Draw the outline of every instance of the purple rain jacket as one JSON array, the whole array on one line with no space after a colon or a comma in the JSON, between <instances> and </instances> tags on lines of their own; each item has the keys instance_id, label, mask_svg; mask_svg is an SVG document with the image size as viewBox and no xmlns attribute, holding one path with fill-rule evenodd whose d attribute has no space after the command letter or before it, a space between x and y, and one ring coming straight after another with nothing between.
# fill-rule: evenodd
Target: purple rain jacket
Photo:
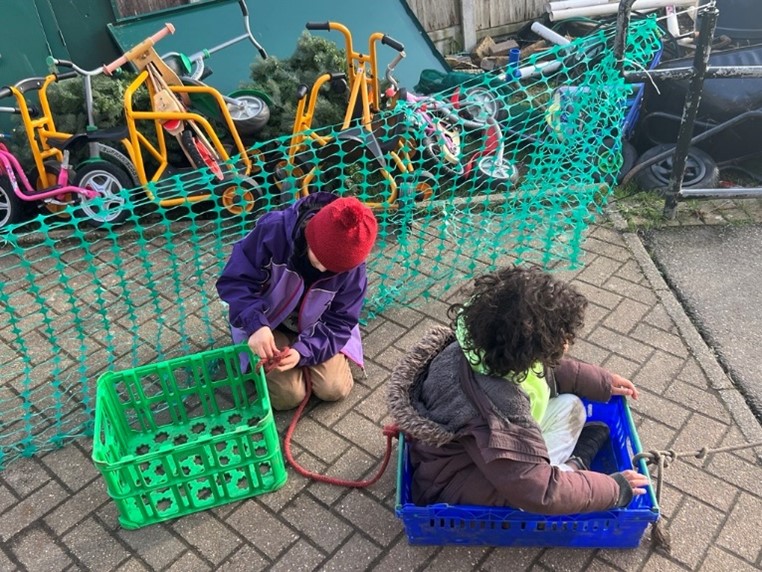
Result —
<instances>
[{"instance_id":1,"label":"purple rain jacket","mask_svg":"<svg viewBox=\"0 0 762 572\"><path fill-rule=\"evenodd\" d=\"M219 297L229 305L229 317L233 343L242 343L253 333L264 325L274 329L286 319L302 300L298 313L298 339L292 346L301 356L298 366L316 365L324 362L340 352L362 367L363 357L359 325L359 319L367 287L366 264L342 273L331 273L313 283L304 296L304 281L291 262L295 241L306 212L314 212L339 197L330 193L318 192L302 198L283 210L267 213L258 220L254 229L234 245L232 253L216 284Z\"/></svg>"}]
</instances>

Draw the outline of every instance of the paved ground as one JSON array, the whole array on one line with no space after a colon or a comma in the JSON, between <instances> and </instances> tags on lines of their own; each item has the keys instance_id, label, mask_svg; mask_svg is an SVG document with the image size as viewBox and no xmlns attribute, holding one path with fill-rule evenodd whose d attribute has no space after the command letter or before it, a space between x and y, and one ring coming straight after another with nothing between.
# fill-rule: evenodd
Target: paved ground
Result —
<instances>
[{"instance_id":1,"label":"paved ground","mask_svg":"<svg viewBox=\"0 0 762 572\"><path fill-rule=\"evenodd\" d=\"M759 351L762 346L762 290L759 286L759 280L762 275L762 224L734 227L711 225L713 226L670 228L657 230L648 234L647 245L656 264L668 278L670 285L679 297L684 307L714 350L723 366L745 395L758 419L762 419L762 362L759 358Z\"/></svg>"},{"instance_id":2,"label":"paved ground","mask_svg":"<svg viewBox=\"0 0 762 572\"><path fill-rule=\"evenodd\" d=\"M89 458L90 444L83 439L58 451L34 458L18 460L0 474L0 570L248 570L689 570L758 570L762 565L762 470L752 451L714 454L702 461L692 458L678 461L667 470L662 502L663 516L674 547L669 555L652 550L646 535L640 548L632 550L504 549L483 547L411 547L393 511L395 502L394 463L380 482L367 490L347 490L306 481L290 470L288 484L278 492L136 531L119 529L116 510ZM573 354L631 377L641 389L642 398L632 406L645 448L684 451L762 441L762 429L650 260L637 235L619 232L607 224L594 229L586 242L586 265L579 271L565 273L591 300L584 336L574 347ZM301 463L344 477L355 478L371 474L384 446L380 431L385 419L385 381L398 358L430 324L444 322L446 301L436 299L424 305L389 311L367 325L365 342L369 362L368 379L360 379L347 402L315 407L301 424L295 440ZM289 416L278 415L278 425L283 431Z\"/></svg>"}]
</instances>

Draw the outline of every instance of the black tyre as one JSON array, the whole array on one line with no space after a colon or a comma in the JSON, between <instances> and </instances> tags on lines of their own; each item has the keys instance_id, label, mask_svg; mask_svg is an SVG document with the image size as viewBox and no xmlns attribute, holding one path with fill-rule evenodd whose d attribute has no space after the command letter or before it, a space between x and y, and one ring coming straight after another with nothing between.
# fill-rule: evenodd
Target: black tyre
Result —
<instances>
[{"instance_id":1,"label":"black tyre","mask_svg":"<svg viewBox=\"0 0 762 572\"><path fill-rule=\"evenodd\" d=\"M216 150L210 150L202 140L195 136L193 132L190 128L185 128L181 135L181 144L189 159L193 168L200 170L205 168L214 175L218 180L222 181L225 177L222 166L218 158Z\"/></svg>"},{"instance_id":2,"label":"black tyre","mask_svg":"<svg viewBox=\"0 0 762 572\"><path fill-rule=\"evenodd\" d=\"M125 223L130 214L129 193L132 187L131 177L121 168L109 162L100 160L83 164L77 168L73 184L76 186L97 191L100 195L92 199L85 198L82 194L78 198L78 216L85 218L90 224L97 227L106 224L116 225Z\"/></svg>"},{"instance_id":3,"label":"black tyre","mask_svg":"<svg viewBox=\"0 0 762 572\"><path fill-rule=\"evenodd\" d=\"M682 186L686 188L716 188L719 182L719 170L715 162L706 152L694 147L689 147L686 162L685 173ZM647 167L635 174L634 179L640 188L648 190L653 189L664 188L668 186L673 169L673 158L671 154L666 157ZM642 164L657 155L675 146L663 144L650 148L637 160L636 165Z\"/></svg>"},{"instance_id":4,"label":"black tyre","mask_svg":"<svg viewBox=\"0 0 762 572\"><path fill-rule=\"evenodd\" d=\"M25 202L18 198L11 186L9 179L4 176L0 178L0 229L19 222L23 219L27 211Z\"/></svg>"},{"instance_id":5,"label":"black tyre","mask_svg":"<svg viewBox=\"0 0 762 572\"><path fill-rule=\"evenodd\" d=\"M219 186L218 192L223 209L223 213L232 216L246 216L252 214L266 206L267 202L264 199L264 193L261 186L251 177L236 177Z\"/></svg>"},{"instance_id":6,"label":"black tyre","mask_svg":"<svg viewBox=\"0 0 762 572\"><path fill-rule=\"evenodd\" d=\"M251 95L242 95L231 98L235 101L227 103L227 107L234 124L240 135L252 135L259 131L268 123L270 116L270 110L267 104L262 98Z\"/></svg>"},{"instance_id":7,"label":"black tyre","mask_svg":"<svg viewBox=\"0 0 762 572\"><path fill-rule=\"evenodd\" d=\"M628 141L623 141L622 146L622 151L623 161L617 177L617 182L620 183L626 175L636 164L638 157L637 151L633 144Z\"/></svg>"}]
</instances>

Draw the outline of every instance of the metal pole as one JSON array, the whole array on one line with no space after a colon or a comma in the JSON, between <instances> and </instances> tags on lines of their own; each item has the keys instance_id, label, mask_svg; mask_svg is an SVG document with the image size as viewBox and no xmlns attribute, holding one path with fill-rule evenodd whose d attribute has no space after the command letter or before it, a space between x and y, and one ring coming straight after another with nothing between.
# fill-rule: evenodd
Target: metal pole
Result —
<instances>
[{"instance_id":1,"label":"metal pole","mask_svg":"<svg viewBox=\"0 0 762 572\"><path fill-rule=\"evenodd\" d=\"M694 125L701 98L706 71L711 50L711 44L715 29L718 15L718 11L712 2L703 12L696 50L693 62L694 74L690 81L683 112L675 150L673 158L673 168L663 210L663 216L671 220L676 217L677 206L684 174L688 150L692 138Z\"/></svg>"},{"instance_id":2,"label":"metal pole","mask_svg":"<svg viewBox=\"0 0 762 572\"><path fill-rule=\"evenodd\" d=\"M624 56L627 33L629 27L631 7L636 0L621 0L618 11L617 18L616 34L615 38L614 47L615 60L619 68L620 73L623 73L624 67Z\"/></svg>"}]
</instances>

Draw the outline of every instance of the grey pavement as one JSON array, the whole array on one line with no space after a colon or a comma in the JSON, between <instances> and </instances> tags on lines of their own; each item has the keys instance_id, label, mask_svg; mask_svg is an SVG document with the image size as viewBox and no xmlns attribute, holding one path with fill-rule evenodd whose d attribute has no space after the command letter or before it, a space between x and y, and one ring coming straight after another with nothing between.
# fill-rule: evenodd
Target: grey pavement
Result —
<instances>
[{"instance_id":1,"label":"grey pavement","mask_svg":"<svg viewBox=\"0 0 762 572\"><path fill-rule=\"evenodd\" d=\"M0 474L0 570L100 570L247 570L536 570L660 570L744 571L762 568L762 471L756 454L749 449L678 460L666 470L661 511L673 545L670 555L652 549L647 532L639 548L628 550L576 550L557 548L522 548L409 546L401 523L394 516L396 466L393 462L380 482L368 489L350 490L308 481L289 469L289 483L277 492L134 531L119 528L116 507L106 494L104 483L89 459L92 444L83 438L55 452L16 461ZM658 271L637 235L621 231L617 216L614 225L605 221L592 228L585 243L584 267L560 273L585 292L591 302L583 337L573 347L573 355L627 375L640 387L642 397L631 405L645 449L688 451L762 441L762 428ZM338 404L316 404L301 424L294 440L298 460L312 469L349 479L371 476L384 448L380 429L386 421L385 384L397 360L431 324L446 322L447 299L433 298L425 303L389 310L365 326L368 378L359 378L350 398ZM280 413L276 420L282 433L291 416Z\"/></svg>"},{"instance_id":2,"label":"grey pavement","mask_svg":"<svg viewBox=\"0 0 762 572\"><path fill-rule=\"evenodd\" d=\"M744 394L758 419L762 419L762 360L759 355L762 344L762 289L759 284L762 277L762 224L740 226L712 225L697 227L666 228L653 231L646 235L646 244L653 258L702 335L713 349L722 365Z\"/></svg>"}]
</instances>

